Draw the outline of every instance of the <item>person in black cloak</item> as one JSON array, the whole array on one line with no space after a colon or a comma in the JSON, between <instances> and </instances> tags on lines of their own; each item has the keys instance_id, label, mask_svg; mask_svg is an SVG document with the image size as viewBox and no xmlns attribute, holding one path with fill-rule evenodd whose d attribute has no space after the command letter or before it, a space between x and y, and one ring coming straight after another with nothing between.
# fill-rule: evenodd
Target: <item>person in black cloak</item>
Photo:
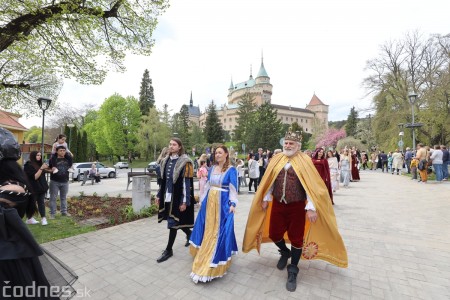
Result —
<instances>
[{"instance_id":1,"label":"person in black cloak","mask_svg":"<svg viewBox=\"0 0 450 300\"><path fill-rule=\"evenodd\" d=\"M30 207L31 195L25 173L17 162L21 155L20 148L13 134L0 126L0 299L10 298L15 299L71 299L76 293L72 286L78 277L74 272L46 250L40 247L22 220L26 212Z\"/></svg>"}]
</instances>

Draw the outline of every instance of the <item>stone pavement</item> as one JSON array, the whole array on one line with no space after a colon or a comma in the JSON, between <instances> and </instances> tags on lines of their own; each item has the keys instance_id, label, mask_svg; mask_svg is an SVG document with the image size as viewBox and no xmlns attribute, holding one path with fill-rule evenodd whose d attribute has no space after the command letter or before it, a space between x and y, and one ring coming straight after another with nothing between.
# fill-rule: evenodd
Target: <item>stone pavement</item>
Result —
<instances>
[{"instance_id":1,"label":"stone pavement","mask_svg":"<svg viewBox=\"0 0 450 300\"><path fill-rule=\"evenodd\" d=\"M297 290L292 293L285 290L286 270L280 271L275 267L278 259L276 247L271 244L263 244L261 255L254 251L247 254L240 253L235 257L227 275L206 284L194 284L189 277L192 261L188 248L184 247L185 235L180 231L174 247L174 256L161 264L156 263L156 259L165 247L168 237L166 223L157 224L156 216L42 245L75 270L79 277L75 287L79 290L79 297L85 296L91 299L294 299L450 299L450 182L421 184L406 177L371 171L362 171L360 182L351 183L348 189L341 188L335 195L335 211L339 228L348 251L349 265L348 269L341 269L322 261L301 261ZM235 221L235 227L238 244L241 248L243 235L252 196L246 193L240 196ZM126 178L106 179L102 185L95 186L99 195L106 191L122 188L125 196ZM78 195L78 182L70 186L71 193Z\"/></svg>"}]
</instances>

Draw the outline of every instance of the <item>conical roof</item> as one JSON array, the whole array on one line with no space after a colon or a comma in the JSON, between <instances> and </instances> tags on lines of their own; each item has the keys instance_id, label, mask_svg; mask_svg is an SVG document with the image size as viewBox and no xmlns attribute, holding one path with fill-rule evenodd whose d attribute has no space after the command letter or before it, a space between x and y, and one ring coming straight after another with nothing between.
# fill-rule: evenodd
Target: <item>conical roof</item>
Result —
<instances>
[{"instance_id":1,"label":"conical roof","mask_svg":"<svg viewBox=\"0 0 450 300\"><path fill-rule=\"evenodd\" d=\"M263 62L263 59L261 59L261 64L260 69L258 73L256 78L261 77L269 77L266 70L265 69Z\"/></svg>"}]
</instances>

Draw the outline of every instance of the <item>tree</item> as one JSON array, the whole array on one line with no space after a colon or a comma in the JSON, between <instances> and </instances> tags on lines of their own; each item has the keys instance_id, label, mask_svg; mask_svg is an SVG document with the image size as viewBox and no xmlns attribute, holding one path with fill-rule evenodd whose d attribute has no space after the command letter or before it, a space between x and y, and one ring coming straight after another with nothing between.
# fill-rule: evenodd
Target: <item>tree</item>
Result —
<instances>
[{"instance_id":1,"label":"tree","mask_svg":"<svg viewBox=\"0 0 450 300\"><path fill-rule=\"evenodd\" d=\"M179 127L177 133L178 131L178 137L182 140L184 145L186 145L186 147L190 147L191 146L190 141L190 126L189 113L188 106L183 104L180 110L178 122Z\"/></svg>"},{"instance_id":2,"label":"tree","mask_svg":"<svg viewBox=\"0 0 450 300\"><path fill-rule=\"evenodd\" d=\"M106 99L100 108L98 114L98 118L95 123L91 123L95 128L88 127L93 133L93 137L99 153L106 155L116 155L120 160L120 156L126 155L130 158L134 150L137 139L136 135L138 131L141 116L138 102L135 98L130 96L125 98L118 94L114 95Z\"/></svg>"},{"instance_id":3,"label":"tree","mask_svg":"<svg viewBox=\"0 0 450 300\"><path fill-rule=\"evenodd\" d=\"M216 110L216 104L215 106L213 99L207 109L207 113L204 130L206 141L211 144L214 143L222 143L224 139L224 131Z\"/></svg>"},{"instance_id":4,"label":"tree","mask_svg":"<svg viewBox=\"0 0 450 300\"><path fill-rule=\"evenodd\" d=\"M270 103L265 103L258 107L255 113L253 118L251 118L252 125L248 129L248 149L255 148L272 149L272 150L280 147L279 144L280 138L284 137L285 132L283 132L283 125L277 116L277 112Z\"/></svg>"},{"instance_id":5,"label":"tree","mask_svg":"<svg viewBox=\"0 0 450 300\"><path fill-rule=\"evenodd\" d=\"M169 126L165 123L161 122L160 117L162 113L157 110L156 108L152 107L149 111L148 115L143 115L142 119L137 136L138 136L138 142L136 146L136 150L140 152L145 158L148 162L150 156L155 160L163 147L167 146L171 133Z\"/></svg>"},{"instance_id":6,"label":"tree","mask_svg":"<svg viewBox=\"0 0 450 300\"><path fill-rule=\"evenodd\" d=\"M358 121L358 113L355 108L354 105L351 109L346 122L345 129L347 136L355 136L356 132L356 128Z\"/></svg>"},{"instance_id":7,"label":"tree","mask_svg":"<svg viewBox=\"0 0 450 300\"><path fill-rule=\"evenodd\" d=\"M330 128L322 134L318 139L316 143L316 147L323 147L336 149L338 142L342 139L346 137L346 133L344 129L340 129Z\"/></svg>"},{"instance_id":8,"label":"tree","mask_svg":"<svg viewBox=\"0 0 450 300\"><path fill-rule=\"evenodd\" d=\"M237 113L238 116L236 121L237 125L234 131L234 138L237 142L241 144L247 142L247 138L248 130L252 125L251 120L254 114L255 110L255 106L253 103L255 98L250 93L246 92L241 98L239 102L239 107Z\"/></svg>"},{"instance_id":9,"label":"tree","mask_svg":"<svg viewBox=\"0 0 450 300\"><path fill-rule=\"evenodd\" d=\"M28 143L40 143L42 140L42 128L36 126L32 126L24 135L24 140Z\"/></svg>"},{"instance_id":10,"label":"tree","mask_svg":"<svg viewBox=\"0 0 450 300\"><path fill-rule=\"evenodd\" d=\"M446 95L450 89L450 36L432 35L424 40L416 31L397 41L389 42L382 46L379 57L369 60L367 65L370 75L364 80L364 84L370 95L374 93L373 102L376 111L371 127L377 140L382 148L394 148L398 139L398 123L411 123L412 119L411 112L411 105L408 100L409 91L415 91L419 96L414 106L415 110L415 123L424 123L422 127L416 130L416 141L428 144L445 144L450 140L449 101ZM405 145L412 145L412 130L406 129L404 139Z\"/></svg>"},{"instance_id":11,"label":"tree","mask_svg":"<svg viewBox=\"0 0 450 300\"><path fill-rule=\"evenodd\" d=\"M148 115L149 111L150 108L154 106L155 101L154 97L154 93L152 84L152 80L149 75L149 70L145 69L141 83L141 85L139 95L139 102L140 110L142 115Z\"/></svg>"},{"instance_id":12,"label":"tree","mask_svg":"<svg viewBox=\"0 0 450 300\"><path fill-rule=\"evenodd\" d=\"M56 98L62 78L75 78L80 82L86 84L97 84L102 83L108 70L124 71L123 62L127 51L142 55L150 55L153 44L152 33L157 23L157 18L168 6L168 1L164 0L155 1L149 0L97 0L93 1L75 0L68 1L62 0L25 0L21 1L11 0L2 0L0 4L0 105L5 108L25 108L36 105L35 100L40 94ZM106 57L98 60L99 56Z\"/></svg>"}]
</instances>

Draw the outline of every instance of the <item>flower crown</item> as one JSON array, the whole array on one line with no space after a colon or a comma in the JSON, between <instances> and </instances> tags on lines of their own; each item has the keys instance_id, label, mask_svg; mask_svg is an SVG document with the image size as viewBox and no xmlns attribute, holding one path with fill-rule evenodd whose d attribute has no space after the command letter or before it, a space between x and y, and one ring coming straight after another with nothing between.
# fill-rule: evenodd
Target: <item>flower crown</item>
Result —
<instances>
[{"instance_id":1,"label":"flower crown","mask_svg":"<svg viewBox=\"0 0 450 300\"><path fill-rule=\"evenodd\" d=\"M300 131L297 131L293 132L291 126L286 134L284 139L286 140L290 140L298 142L301 142L302 140L302 135Z\"/></svg>"}]
</instances>

